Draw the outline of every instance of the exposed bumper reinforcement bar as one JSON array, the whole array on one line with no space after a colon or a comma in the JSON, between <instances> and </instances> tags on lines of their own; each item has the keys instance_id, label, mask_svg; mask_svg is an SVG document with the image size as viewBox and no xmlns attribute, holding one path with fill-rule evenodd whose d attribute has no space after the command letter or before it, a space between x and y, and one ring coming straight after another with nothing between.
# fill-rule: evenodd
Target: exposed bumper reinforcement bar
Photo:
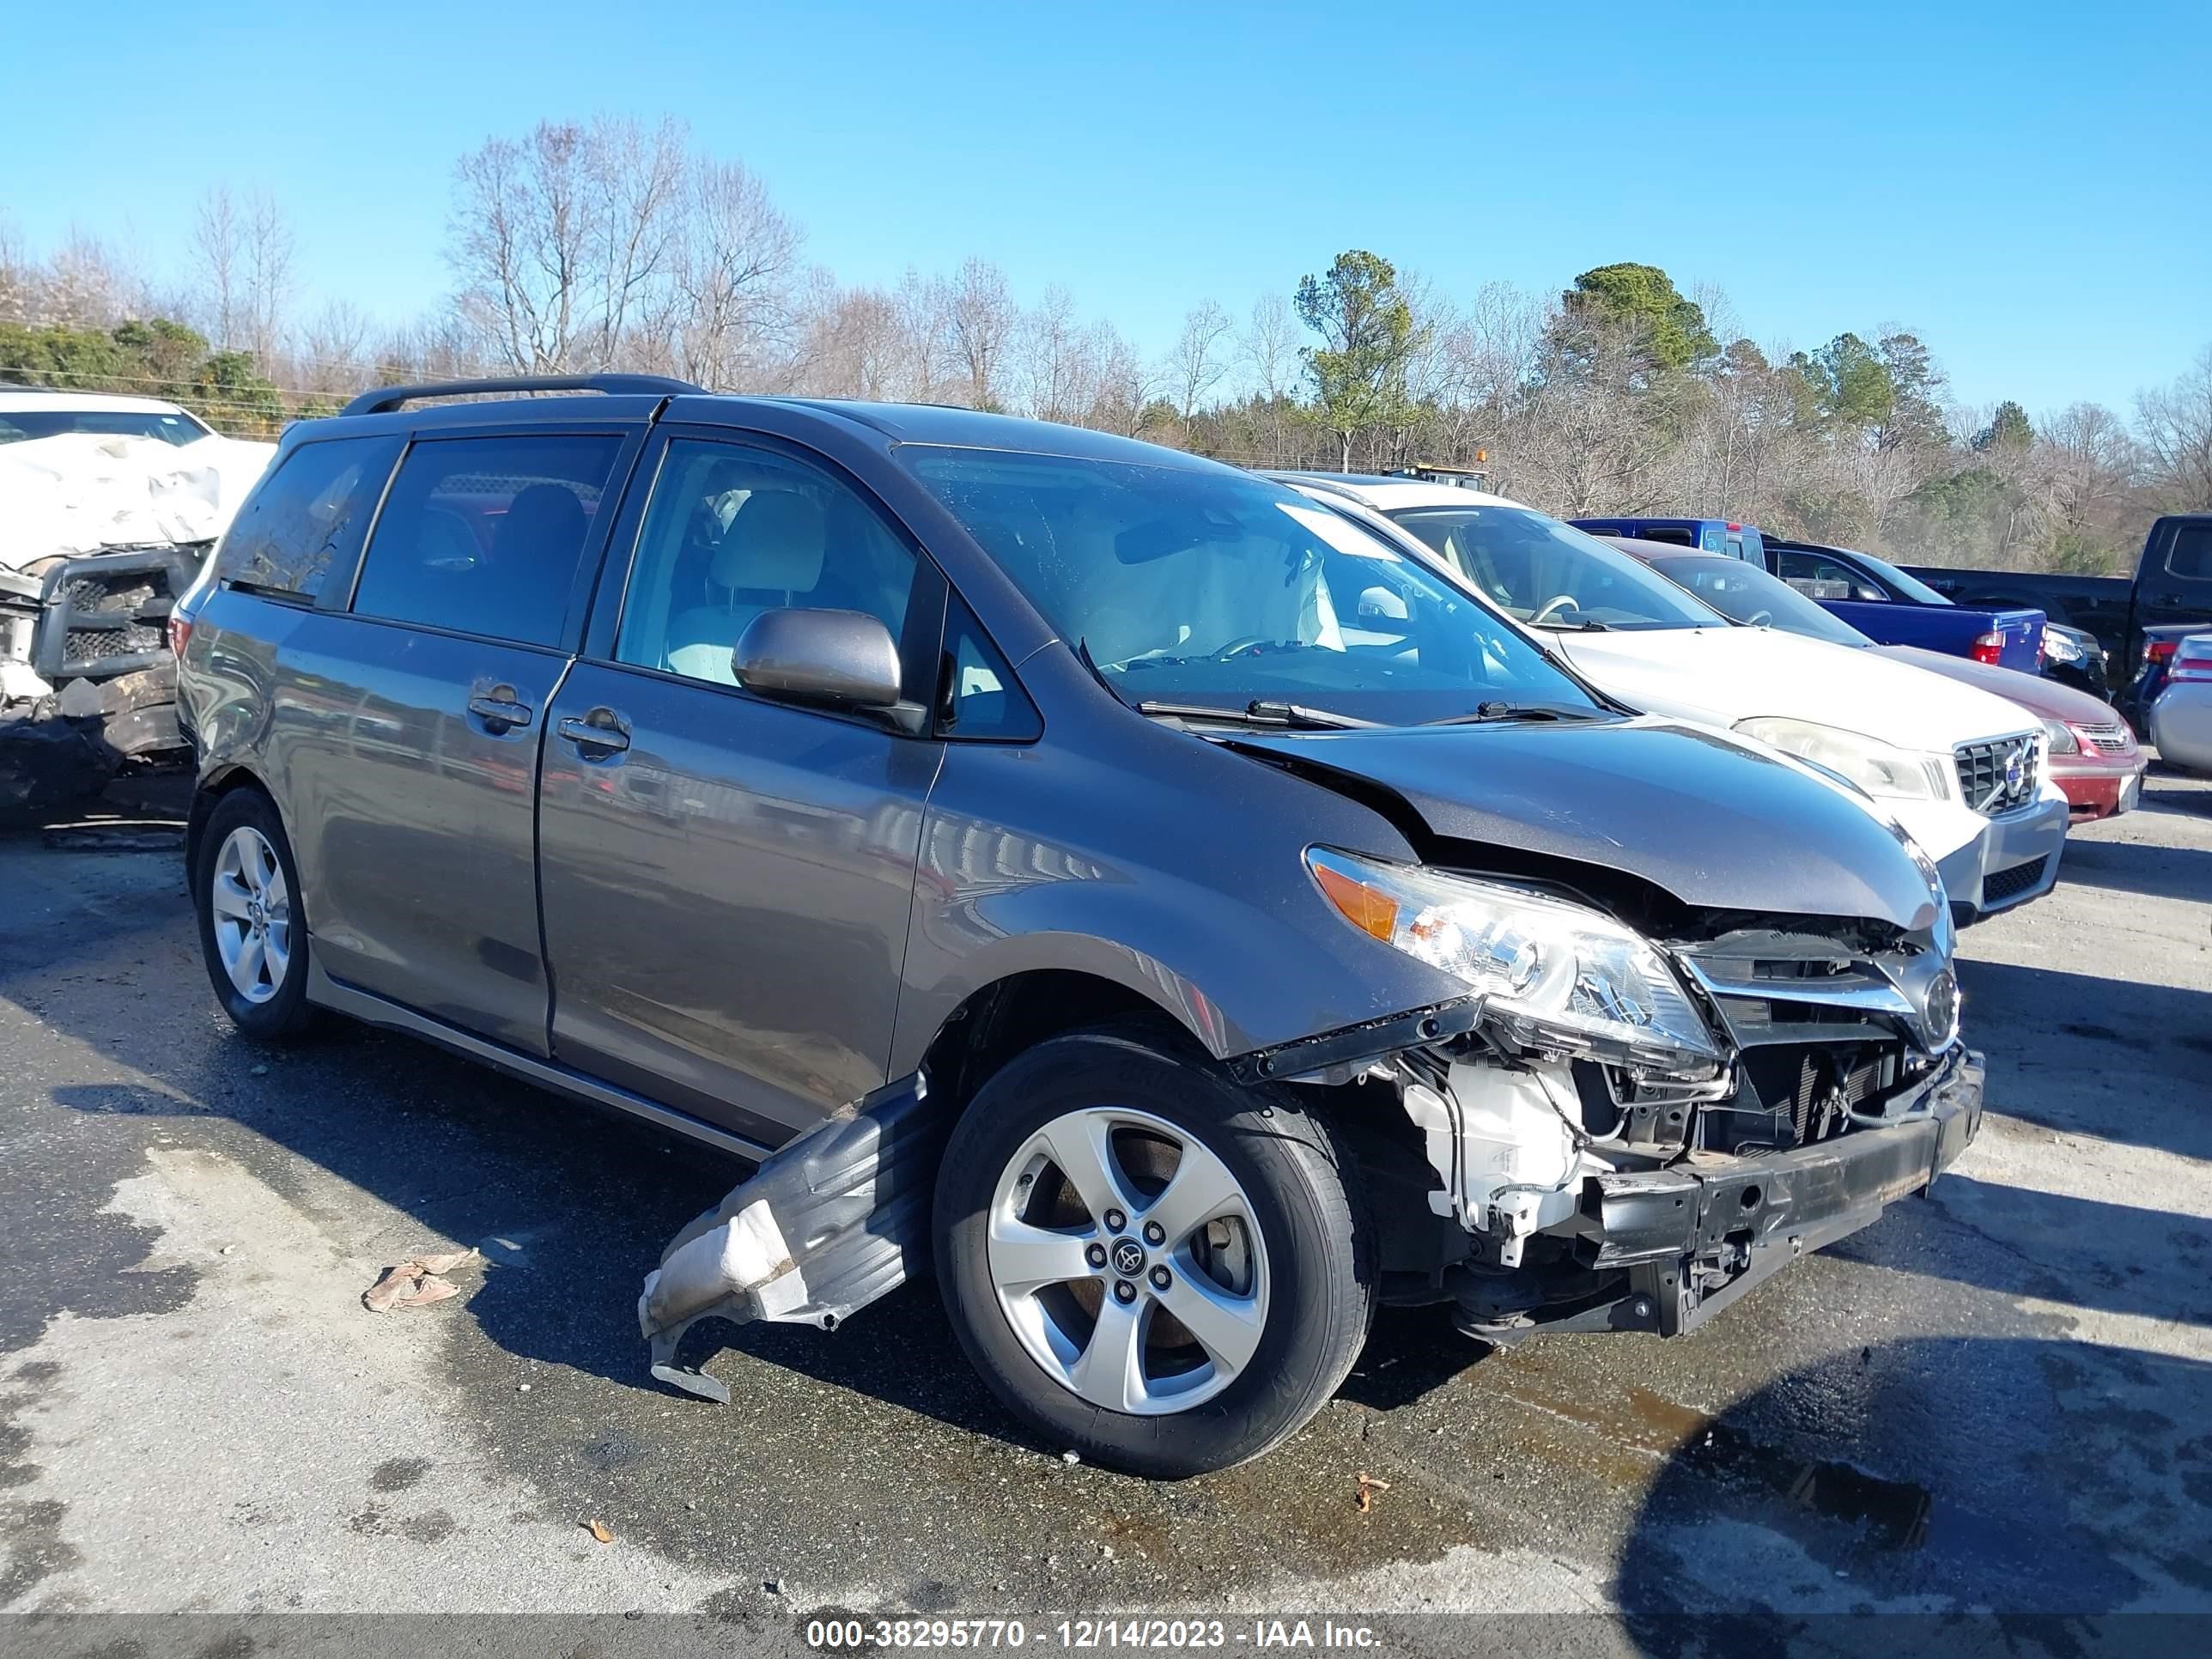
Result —
<instances>
[{"instance_id":1,"label":"exposed bumper reinforcement bar","mask_svg":"<svg viewBox=\"0 0 2212 1659\"><path fill-rule=\"evenodd\" d=\"M1470 1322L1467 1328L1492 1341L1510 1341L1540 1332L1638 1330L1669 1336L1692 1330L1791 1261L1869 1226L1895 1199L1928 1188L1978 1133L1983 1111L1984 1065L1981 1054L1955 1047L1919 1085L1893 1101L1893 1115L1911 1119L1889 1127L1856 1129L1830 1140L1788 1152L1681 1164L1658 1171L1599 1175L1585 1183L1581 1209L1572 1224L1590 1267L1627 1270L1627 1295L1504 1326Z\"/></svg>"}]
</instances>

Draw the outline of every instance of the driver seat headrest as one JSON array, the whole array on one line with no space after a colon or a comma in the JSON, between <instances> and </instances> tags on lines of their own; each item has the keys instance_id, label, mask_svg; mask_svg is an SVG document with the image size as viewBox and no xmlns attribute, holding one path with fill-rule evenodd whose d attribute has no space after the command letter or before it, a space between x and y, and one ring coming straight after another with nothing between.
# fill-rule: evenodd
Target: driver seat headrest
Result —
<instances>
[{"instance_id":1,"label":"driver seat headrest","mask_svg":"<svg viewBox=\"0 0 2212 1659\"><path fill-rule=\"evenodd\" d=\"M725 589L811 593L820 579L826 547L826 518L821 505L811 495L787 490L752 493L738 509L722 538L709 569L710 580Z\"/></svg>"}]
</instances>

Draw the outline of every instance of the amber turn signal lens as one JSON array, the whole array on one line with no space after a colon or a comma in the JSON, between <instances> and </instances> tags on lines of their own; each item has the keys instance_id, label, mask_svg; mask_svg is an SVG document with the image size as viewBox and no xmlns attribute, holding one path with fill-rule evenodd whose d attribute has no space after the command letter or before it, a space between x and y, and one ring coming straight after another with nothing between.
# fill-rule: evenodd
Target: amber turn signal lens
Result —
<instances>
[{"instance_id":1,"label":"amber turn signal lens","mask_svg":"<svg viewBox=\"0 0 2212 1659\"><path fill-rule=\"evenodd\" d=\"M1387 943L1394 937L1398 908L1396 902L1375 888L1319 863L1309 866L1326 896L1353 926Z\"/></svg>"}]
</instances>

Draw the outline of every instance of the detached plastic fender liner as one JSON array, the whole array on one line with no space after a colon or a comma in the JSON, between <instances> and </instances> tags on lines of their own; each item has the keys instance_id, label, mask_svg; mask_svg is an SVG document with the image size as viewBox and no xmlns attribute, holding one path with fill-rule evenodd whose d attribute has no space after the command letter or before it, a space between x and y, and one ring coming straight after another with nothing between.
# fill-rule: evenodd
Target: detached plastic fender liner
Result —
<instances>
[{"instance_id":1,"label":"detached plastic fender liner","mask_svg":"<svg viewBox=\"0 0 2212 1659\"><path fill-rule=\"evenodd\" d=\"M691 1394L726 1404L728 1388L702 1370L677 1364L678 1345L693 1323L714 1316L740 1323L758 1320L811 1323L826 1331L926 1269L933 1253L927 1230L938 1163L949 1127L946 1103L929 1101L924 1076L917 1073L885 1086L795 1138L760 1164L753 1175L675 1237L643 1285L638 1313L654 1378Z\"/></svg>"}]
</instances>

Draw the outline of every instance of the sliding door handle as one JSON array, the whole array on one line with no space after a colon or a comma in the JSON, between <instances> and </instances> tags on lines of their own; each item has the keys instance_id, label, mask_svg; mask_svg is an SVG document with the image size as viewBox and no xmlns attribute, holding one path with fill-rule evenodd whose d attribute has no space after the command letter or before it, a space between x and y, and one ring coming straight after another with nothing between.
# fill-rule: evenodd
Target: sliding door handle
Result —
<instances>
[{"instance_id":1,"label":"sliding door handle","mask_svg":"<svg viewBox=\"0 0 2212 1659\"><path fill-rule=\"evenodd\" d=\"M508 730L529 727L534 718L534 712L528 705L508 697L480 695L471 696L467 702L468 712L478 718L494 735L501 735Z\"/></svg>"}]
</instances>

